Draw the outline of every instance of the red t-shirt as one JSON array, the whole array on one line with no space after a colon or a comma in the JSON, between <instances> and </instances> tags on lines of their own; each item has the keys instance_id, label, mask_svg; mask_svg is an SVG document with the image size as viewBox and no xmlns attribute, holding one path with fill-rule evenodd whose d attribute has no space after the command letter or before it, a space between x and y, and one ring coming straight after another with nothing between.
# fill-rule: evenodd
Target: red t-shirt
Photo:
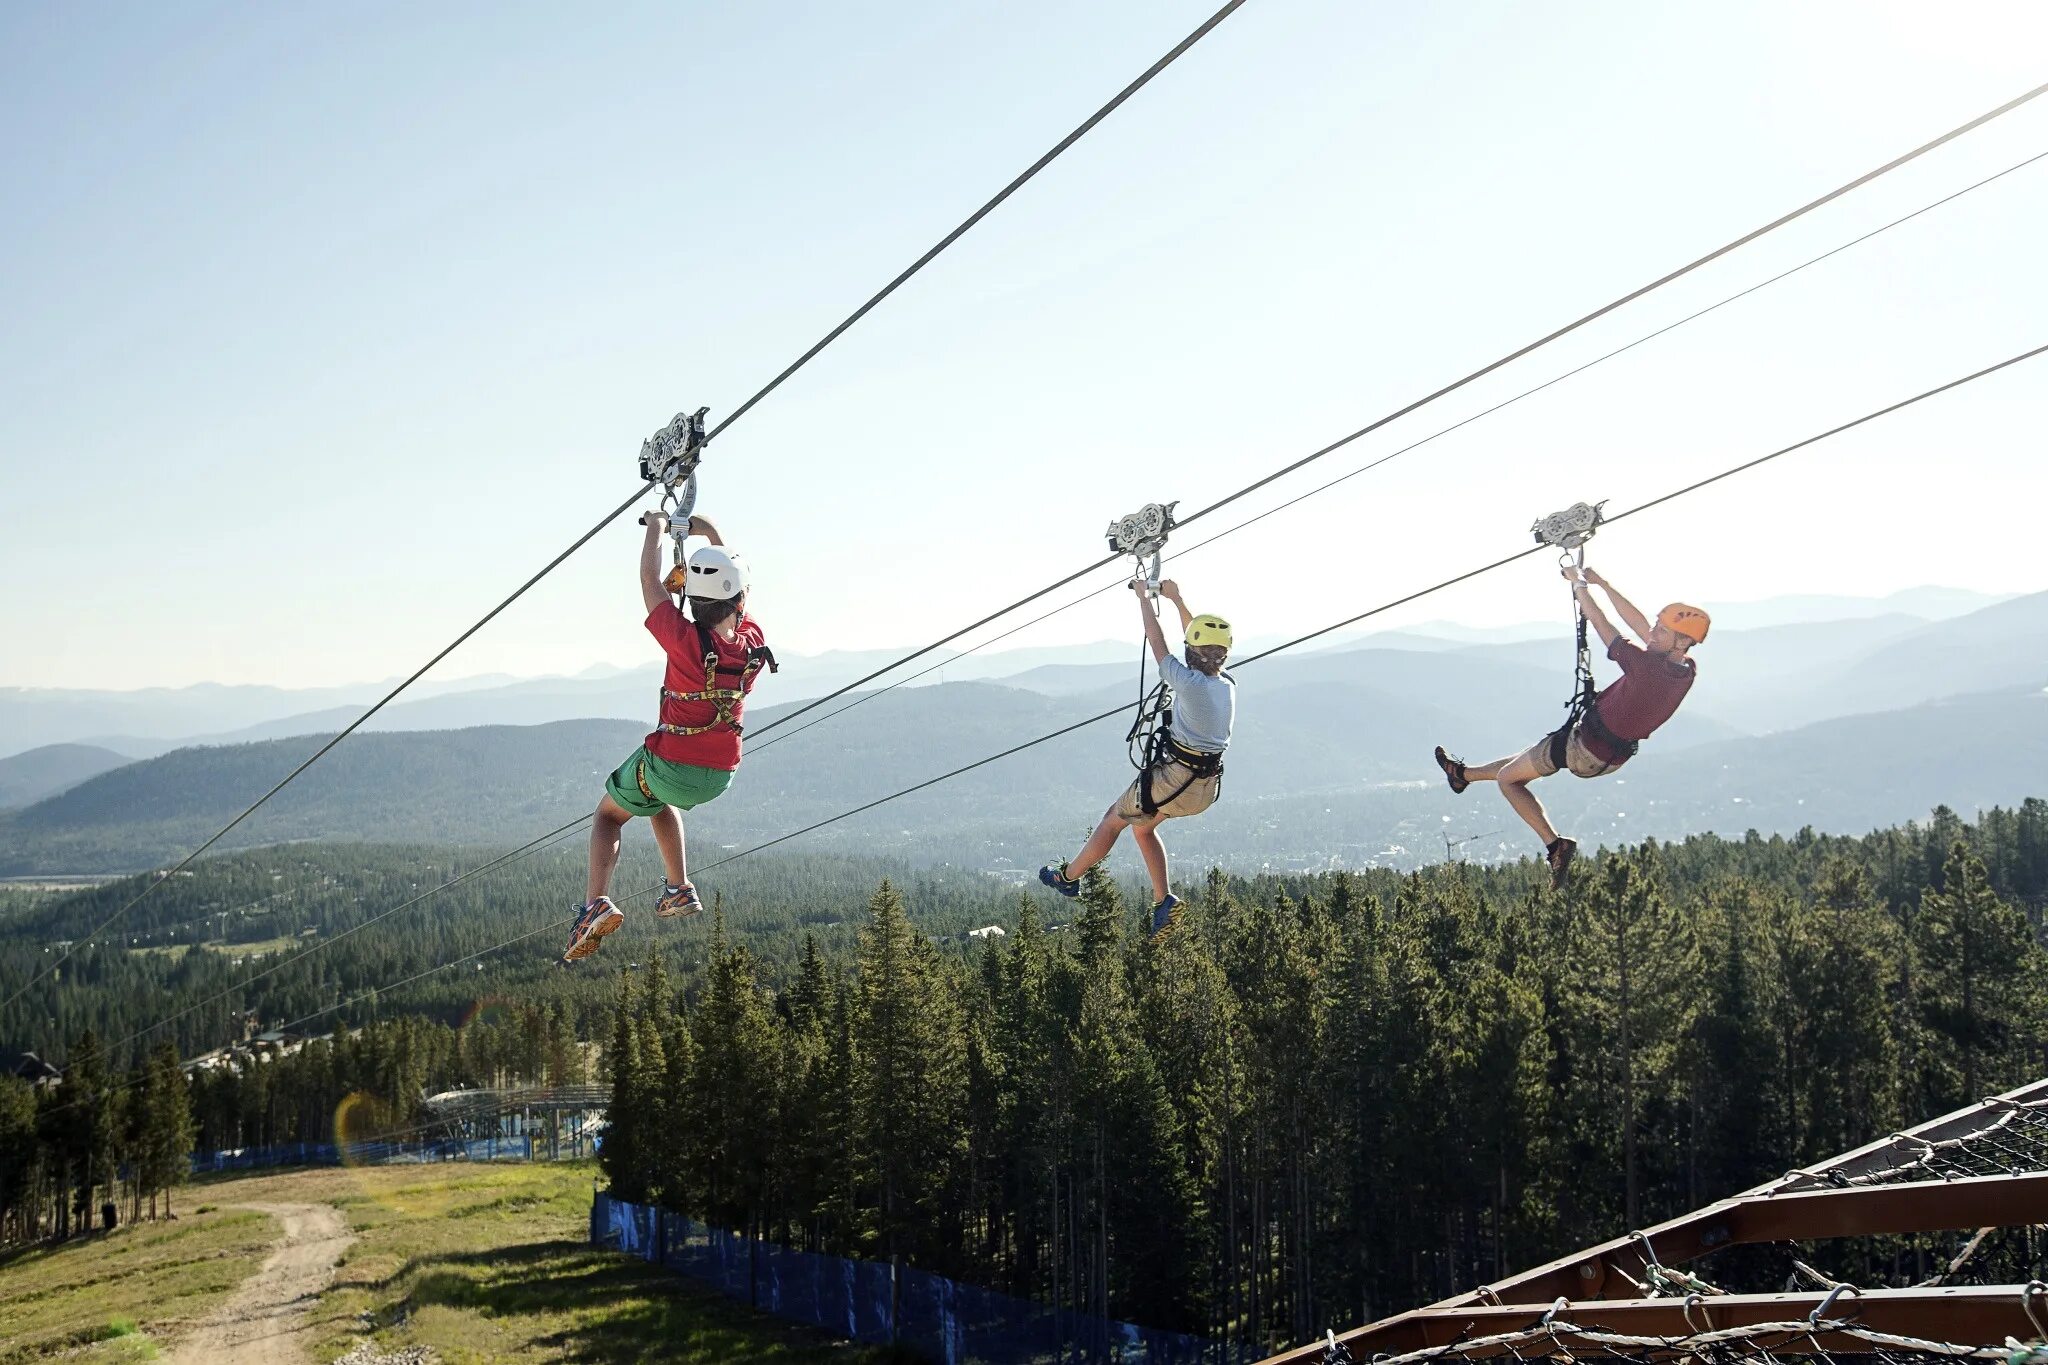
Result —
<instances>
[{"instance_id":1,"label":"red t-shirt","mask_svg":"<svg viewBox=\"0 0 2048 1365\"><path fill-rule=\"evenodd\" d=\"M645 624L667 655L664 692L697 692L705 689L705 658L699 630L673 602L663 602L650 611ZM700 734L683 736L657 730L648 736L645 747L655 756L671 762L725 771L737 770L741 760L741 736L733 727L719 725ZM737 674L745 668L751 651L765 646L763 631L752 618L742 617L731 639L709 631L722 671L717 687L751 689L757 673L740 681ZM711 701L682 702L663 696L658 722L684 726L706 725L715 719L718 710ZM733 704L733 719L741 718L744 700Z\"/></svg>"},{"instance_id":2,"label":"red t-shirt","mask_svg":"<svg viewBox=\"0 0 2048 1365\"><path fill-rule=\"evenodd\" d=\"M1696 678L1696 665L1690 658L1675 663L1668 656L1653 654L1625 638L1617 637L1607 650L1607 657L1621 667L1623 676L1598 693L1595 702L1600 721L1619 740L1645 740L1674 714ZM1596 731L1589 728L1581 733L1587 750L1606 763L1623 762L1627 754L1610 752Z\"/></svg>"}]
</instances>

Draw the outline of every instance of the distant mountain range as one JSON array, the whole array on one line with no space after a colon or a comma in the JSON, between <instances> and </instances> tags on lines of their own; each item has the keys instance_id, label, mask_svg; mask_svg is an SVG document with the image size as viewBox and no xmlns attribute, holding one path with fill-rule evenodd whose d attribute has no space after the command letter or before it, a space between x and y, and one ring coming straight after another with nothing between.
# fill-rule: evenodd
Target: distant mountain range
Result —
<instances>
[{"instance_id":1,"label":"distant mountain range","mask_svg":"<svg viewBox=\"0 0 2048 1365\"><path fill-rule=\"evenodd\" d=\"M1800 827L1857 830L1921 816L1938 803L1967 812L2048 789L2048 593L1934 623L1896 613L1850 621L1717 633L1700 652L1701 680L1689 704L1623 775L1599 782L1551 781L1543 794L1572 828L1591 839ZM1408 864L1443 854L1440 836L1509 831L1466 848L1468 856L1525 851L1526 837L1493 792L1451 798L1428 757L1435 742L1479 759L1525 747L1558 721L1571 684L1569 639L1419 649L1397 636L1279 657L1240 670L1240 724L1221 806L1173 832L1176 851L1232 865ZM230 844L342 838L519 843L590 808L604 773L640 740L649 708L639 688L628 718L353 736L228 840ZM1129 663L1033 666L1002 683L958 682L881 694L829 726L756 739L732 793L690 817L697 857L769 839L1133 699L1134 667ZM95 774L0 819L0 874L109 871L156 865L204 838L313 749L317 735L185 749ZM1120 721L1112 719L805 837L825 852L882 853L1018 873L1074 842L1128 778ZM754 712L756 734L791 706Z\"/></svg>"},{"instance_id":2,"label":"distant mountain range","mask_svg":"<svg viewBox=\"0 0 2048 1365\"><path fill-rule=\"evenodd\" d=\"M55 744L32 749L0 759L0 811L26 806L68 789L97 774L130 763L131 757L100 746L77 744Z\"/></svg>"}]
</instances>

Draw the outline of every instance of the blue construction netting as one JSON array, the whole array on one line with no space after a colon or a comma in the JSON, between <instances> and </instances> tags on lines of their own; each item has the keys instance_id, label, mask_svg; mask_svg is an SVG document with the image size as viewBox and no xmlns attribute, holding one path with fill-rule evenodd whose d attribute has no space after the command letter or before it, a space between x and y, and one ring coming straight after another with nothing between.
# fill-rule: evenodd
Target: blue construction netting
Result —
<instances>
[{"instance_id":1,"label":"blue construction netting","mask_svg":"<svg viewBox=\"0 0 2048 1365\"><path fill-rule=\"evenodd\" d=\"M1221 1348L1203 1339L1069 1312L909 1268L798 1251L709 1227L677 1214L594 1194L589 1238L595 1246L635 1256L706 1283L761 1310L856 1341L907 1345L939 1365L1052 1365L1057 1362L1112 1361L1135 1365L1194 1365L1223 1359Z\"/></svg>"}]
</instances>

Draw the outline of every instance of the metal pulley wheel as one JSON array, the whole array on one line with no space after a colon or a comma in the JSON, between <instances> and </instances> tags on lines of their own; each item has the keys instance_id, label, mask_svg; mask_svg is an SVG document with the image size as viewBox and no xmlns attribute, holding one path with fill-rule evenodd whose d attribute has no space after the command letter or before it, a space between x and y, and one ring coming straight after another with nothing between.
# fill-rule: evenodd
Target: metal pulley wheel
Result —
<instances>
[{"instance_id":1,"label":"metal pulley wheel","mask_svg":"<svg viewBox=\"0 0 2048 1365\"><path fill-rule=\"evenodd\" d=\"M1111 552L1142 557L1156 554L1163 548L1168 534L1174 525L1173 512L1176 503L1150 503L1135 512L1116 519L1109 526L1106 534Z\"/></svg>"},{"instance_id":2,"label":"metal pulley wheel","mask_svg":"<svg viewBox=\"0 0 2048 1365\"><path fill-rule=\"evenodd\" d=\"M1598 504L1576 503L1568 508L1541 518L1533 524L1531 529L1538 543L1569 551L1578 549L1591 539L1603 519L1604 500Z\"/></svg>"}]
</instances>

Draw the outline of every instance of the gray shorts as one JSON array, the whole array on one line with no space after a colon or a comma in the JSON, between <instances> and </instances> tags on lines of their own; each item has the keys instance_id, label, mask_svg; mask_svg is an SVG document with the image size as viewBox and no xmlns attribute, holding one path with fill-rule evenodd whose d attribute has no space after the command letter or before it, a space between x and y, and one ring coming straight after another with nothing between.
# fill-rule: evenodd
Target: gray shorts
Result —
<instances>
[{"instance_id":1,"label":"gray shorts","mask_svg":"<svg viewBox=\"0 0 2048 1365\"><path fill-rule=\"evenodd\" d=\"M1614 771L1621 763L1610 763L1596 756L1585 746L1581 726L1573 726L1563 744L1563 764L1559 764L1557 752L1557 731L1546 736L1523 754L1543 777L1554 775L1564 767L1580 778L1594 778Z\"/></svg>"}]
</instances>

